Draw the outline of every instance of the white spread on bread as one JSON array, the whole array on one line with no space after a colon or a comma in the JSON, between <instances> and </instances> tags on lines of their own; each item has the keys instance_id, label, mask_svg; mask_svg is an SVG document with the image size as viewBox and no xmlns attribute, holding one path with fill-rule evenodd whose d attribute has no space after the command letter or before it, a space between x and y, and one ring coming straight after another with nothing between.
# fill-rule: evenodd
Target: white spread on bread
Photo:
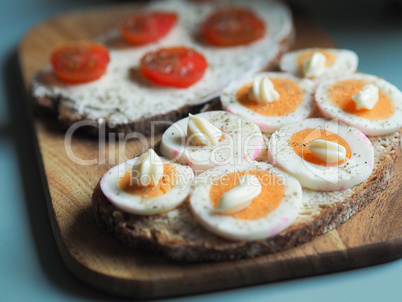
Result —
<instances>
[{"instance_id":1,"label":"white spread on bread","mask_svg":"<svg viewBox=\"0 0 402 302\"><path fill-rule=\"evenodd\" d=\"M272 82L268 77L264 76L258 76L254 78L252 86L249 89L248 95L250 100L255 100L259 103L264 105L272 102L276 100L280 97L278 92L274 89L274 86Z\"/></svg>"},{"instance_id":2,"label":"white spread on bread","mask_svg":"<svg viewBox=\"0 0 402 302\"><path fill-rule=\"evenodd\" d=\"M319 52L314 52L312 56L304 61L303 64L303 71L305 76L309 78L321 76L324 72L326 67L326 56Z\"/></svg>"},{"instance_id":3,"label":"white spread on bread","mask_svg":"<svg viewBox=\"0 0 402 302\"><path fill-rule=\"evenodd\" d=\"M154 186L158 184L163 175L164 169L163 163L160 158L153 149L149 149L149 150L141 155L136 161L133 166L132 171L132 180L136 182L136 184L144 187L149 186Z\"/></svg>"},{"instance_id":4,"label":"white spread on bread","mask_svg":"<svg viewBox=\"0 0 402 302\"><path fill-rule=\"evenodd\" d=\"M218 206L214 209L214 213L226 214L233 213L237 212L249 206L253 199L260 194L262 189L261 184L256 176L252 175L245 175L240 178L238 183L235 187L228 191L223 194L220 199Z\"/></svg>"},{"instance_id":5,"label":"white spread on bread","mask_svg":"<svg viewBox=\"0 0 402 302\"><path fill-rule=\"evenodd\" d=\"M328 163L336 163L346 158L346 148L341 145L334 142L329 141L320 139L316 139L308 145L309 149L310 149L314 156Z\"/></svg>"},{"instance_id":6,"label":"white spread on bread","mask_svg":"<svg viewBox=\"0 0 402 302\"><path fill-rule=\"evenodd\" d=\"M210 123L209 121L202 117L189 114L187 128L187 139L191 145L200 146L217 145L222 136L222 131Z\"/></svg>"},{"instance_id":7,"label":"white spread on bread","mask_svg":"<svg viewBox=\"0 0 402 302\"><path fill-rule=\"evenodd\" d=\"M353 95L352 98L356 105L356 109L358 110L365 109L369 109L369 110L373 109L379 98L379 88L376 86L372 84L366 84L359 92L359 93Z\"/></svg>"}]
</instances>

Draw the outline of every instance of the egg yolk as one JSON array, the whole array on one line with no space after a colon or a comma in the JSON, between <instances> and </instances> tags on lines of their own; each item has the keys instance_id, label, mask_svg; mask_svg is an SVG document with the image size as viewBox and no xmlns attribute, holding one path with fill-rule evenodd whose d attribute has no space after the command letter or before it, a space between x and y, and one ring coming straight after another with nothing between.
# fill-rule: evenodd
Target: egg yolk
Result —
<instances>
[{"instance_id":1,"label":"egg yolk","mask_svg":"<svg viewBox=\"0 0 402 302\"><path fill-rule=\"evenodd\" d=\"M283 78L270 78L274 86L274 88L280 95L279 99L267 104L260 104L255 100L249 100L248 93L249 89L252 85L252 83L249 83L240 88L236 96L237 100L241 105L254 112L260 115L267 116L284 116L289 114L295 111L299 107L303 100L303 91L297 82L289 79Z\"/></svg>"},{"instance_id":2,"label":"egg yolk","mask_svg":"<svg viewBox=\"0 0 402 302\"><path fill-rule=\"evenodd\" d=\"M165 194L171 190L177 183L178 175L176 168L172 165L164 162L164 168L163 175L159 182L156 186L148 185L150 186L143 187L134 183L132 179L132 169L128 170L119 180L118 184L120 189L126 193L139 197L144 198L152 198L160 196Z\"/></svg>"},{"instance_id":3,"label":"egg yolk","mask_svg":"<svg viewBox=\"0 0 402 302\"><path fill-rule=\"evenodd\" d=\"M358 116L362 118L373 120L382 120L386 119L390 117L394 114L394 105L390 97L383 90L379 89L379 98L373 109L365 109L357 110L355 102L352 98L353 94L357 94L365 85L373 83L361 80L351 79L337 82L331 85L328 90L327 95L331 102L342 110L348 113Z\"/></svg>"},{"instance_id":4,"label":"egg yolk","mask_svg":"<svg viewBox=\"0 0 402 302\"><path fill-rule=\"evenodd\" d=\"M223 214L226 216L231 216L237 219L248 220L255 220L266 216L278 207L283 198L285 189L282 180L276 176L266 171L256 170L250 170L248 171L239 171L227 174L224 175L213 183L210 190L210 199L214 208L216 208L222 195L236 186L242 176L250 174L256 176L260 182L262 187L262 191L252 202L249 206L235 213L227 214Z\"/></svg>"},{"instance_id":5,"label":"egg yolk","mask_svg":"<svg viewBox=\"0 0 402 302\"><path fill-rule=\"evenodd\" d=\"M309 162L317 165L326 166L335 166L340 165L347 161L351 156L351 151L349 145L338 135L329 131L324 130L320 129L306 129L296 133L292 135L289 142L294 152L299 156L305 160ZM314 156L308 146L312 141L317 140L315 139L320 139L336 143L346 148L346 158L336 163L328 163Z\"/></svg>"},{"instance_id":6,"label":"egg yolk","mask_svg":"<svg viewBox=\"0 0 402 302\"><path fill-rule=\"evenodd\" d=\"M303 65L304 61L312 57L315 52L318 52L324 55L326 59L325 65L328 67L334 64L337 58L338 57L334 54L330 52L323 49L317 49L315 50L309 50L304 52L300 55L298 56L297 60L297 64L300 68Z\"/></svg>"}]
</instances>

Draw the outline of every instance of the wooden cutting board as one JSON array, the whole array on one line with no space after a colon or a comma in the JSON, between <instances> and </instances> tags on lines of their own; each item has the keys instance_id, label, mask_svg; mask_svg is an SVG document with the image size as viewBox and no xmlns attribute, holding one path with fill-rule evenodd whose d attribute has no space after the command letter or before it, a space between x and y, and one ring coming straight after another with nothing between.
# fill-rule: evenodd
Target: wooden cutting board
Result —
<instances>
[{"instance_id":1,"label":"wooden cutting board","mask_svg":"<svg viewBox=\"0 0 402 302\"><path fill-rule=\"evenodd\" d=\"M158 256L142 254L127 248L109 235L101 232L96 226L90 207L92 191L99 179L111 166L123 161L138 155L141 150L139 145L133 141L126 144L99 146L96 140L74 135L72 150L79 159L98 159L104 151L108 164L99 163L89 166L80 166L69 159L64 144L64 133L52 119L35 118L34 125L41 155L37 157L44 169L46 193L48 197L46 201L54 235L64 262L74 275L91 286L115 295L139 298L150 298L180 295L225 289L331 272L360 267L390 261L402 257L402 208L401 195L402 160L398 162L397 171L388 189L380 194L377 199L354 217L336 229L302 246L280 253L237 262L194 264L175 264ZM108 8L92 10L58 16L35 26L22 40L19 49L20 66L25 86L29 89L31 75L47 63L51 51L56 44L70 40L91 39L113 27L118 19L139 8L134 5L121 5ZM297 34L295 49L309 47L333 47L334 43L321 29L306 16L296 14L295 19Z\"/></svg>"}]
</instances>

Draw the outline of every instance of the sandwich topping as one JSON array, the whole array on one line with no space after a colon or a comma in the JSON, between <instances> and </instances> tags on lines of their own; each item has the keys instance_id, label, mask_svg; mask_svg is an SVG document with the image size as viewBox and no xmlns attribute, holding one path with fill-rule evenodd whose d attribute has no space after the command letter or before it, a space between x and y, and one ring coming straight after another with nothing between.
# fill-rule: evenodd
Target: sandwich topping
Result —
<instances>
[{"instance_id":1,"label":"sandwich topping","mask_svg":"<svg viewBox=\"0 0 402 302\"><path fill-rule=\"evenodd\" d=\"M165 212L174 209L187 199L190 192L190 186L194 176L192 170L188 167L173 163L157 155L154 151L150 149L141 156L128 161L112 168L103 176L100 182L100 187L103 193L110 202L118 208L126 212L139 215L152 215Z\"/></svg>"},{"instance_id":2,"label":"sandwich topping","mask_svg":"<svg viewBox=\"0 0 402 302\"><path fill-rule=\"evenodd\" d=\"M306 118L311 114L314 109L314 102L313 95L315 90L313 82L307 79L302 80L288 74L272 72L260 73L252 78L249 77L234 81L225 88L221 96L221 101L222 105L225 110L235 114L246 120L255 122L260 128L263 133L271 133L283 126L289 123Z\"/></svg>"},{"instance_id":3,"label":"sandwich topping","mask_svg":"<svg viewBox=\"0 0 402 302\"><path fill-rule=\"evenodd\" d=\"M389 95L384 90L380 90L374 85L366 81L355 79L349 79L347 80L341 80L334 83L328 88L327 96L333 104L343 111L370 120L383 120L387 119L393 115L395 111L395 107ZM364 108L366 107L373 107L371 108Z\"/></svg>"},{"instance_id":4,"label":"sandwich topping","mask_svg":"<svg viewBox=\"0 0 402 302\"><path fill-rule=\"evenodd\" d=\"M301 186L295 178L266 163L251 162L238 165L216 167L205 172L195 179L194 186L190 199L190 205L195 218L204 228L217 235L232 240L251 241L270 237L279 233L293 223L298 213L301 202Z\"/></svg>"},{"instance_id":5,"label":"sandwich topping","mask_svg":"<svg viewBox=\"0 0 402 302\"><path fill-rule=\"evenodd\" d=\"M319 52L314 52L312 56L309 58L304 60L303 65L303 69L305 77L317 77L323 74L325 70L326 66L326 56Z\"/></svg>"},{"instance_id":6,"label":"sandwich topping","mask_svg":"<svg viewBox=\"0 0 402 302\"><path fill-rule=\"evenodd\" d=\"M357 128L367 135L377 136L389 134L398 130L402 125L402 93L394 86L383 79L375 76L361 73L355 73L355 74L344 76L325 82L318 86L316 94L316 102L319 109L325 117L338 119L349 125Z\"/></svg>"},{"instance_id":7,"label":"sandwich topping","mask_svg":"<svg viewBox=\"0 0 402 302\"><path fill-rule=\"evenodd\" d=\"M356 71L358 63L358 57L355 52L344 49L332 49L310 48L290 52L283 55L280 61L280 69L285 72L288 72L296 76L309 78L318 83L324 80L346 75L350 74Z\"/></svg>"},{"instance_id":8,"label":"sandwich topping","mask_svg":"<svg viewBox=\"0 0 402 302\"><path fill-rule=\"evenodd\" d=\"M136 185L144 187L149 186L154 186L158 185L163 175L164 170L162 161L161 161L160 157L156 154L154 150L150 149L141 155L134 164L132 170L132 178L135 182Z\"/></svg>"},{"instance_id":9,"label":"sandwich topping","mask_svg":"<svg viewBox=\"0 0 402 302\"><path fill-rule=\"evenodd\" d=\"M205 40L212 45L217 46L224 47L244 45L261 39L265 34L265 22L253 11L243 7L234 7L227 7L219 9L206 18L202 27L202 33Z\"/></svg>"},{"instance_id":10,"label":"sandwich topping","mask_svg":"<svg viewBox=\"0 0 402 302\"><path fill-rule=\"evenodd\" d=\"M281 128L272 135L269 143L268 158L271 163L286 171L296 177L303 187L314 190L327 191L335 191L347 189L367 180L373 171L374 163L374 151L370 140L360 131L344 124L319 118L303 120Z\"/></svg>"},{"instance_id":11,"label":"sandwich topping","mask_svg":"<svg viewBox=\"0 0 402 302\"><path fill-rule=\"evenodd\" d=\"M170 11L146 11L128 17L121 21L118 26L121 33L125 40L134 45L141 45L157 41L167 35L176 24L177 22L177 13Z\"/></svg>"},{"instance_id":12,"label":"sandwich topping","mask_svg":"<svg viewBox=\"0 0 402 302\"><path fill-rule=\"evenodd\" d=\"M299 51L296 61L299 68L306 68L306 63L309 62L316 61L313 63L317 63L317 57L320 65L323 63L324 68L332 65L336 62L337 58L337 53L330 49L322 49L316 48L318 49L308 49ZM315 57L316 58L315 60L311 60Z\"/></svg>"},{"instance_id":13,"label":"sandwich topping","mask_svg":"<svg viewBox=\"0 0 402 302\"><path fill-rule=\"evenodd\" d=\"M357 93L352 95L352 98L355 103L356 109L356 110L367 109L372 110L378 101L379 99L379 88L372 84L367 84Z\"/></svg>"},{"instance_id":14,"label":"sandwich topping","mask_svg":"<svg viewBox=\"0 0 402 302\"><path fill-rule=\"evenodd\" d=\"M217 145L222 139L223 134L222 131L213 125L206 119L200 116L196 116L189 113L187 128L187 139L190 145L197 146Z\"/></svg>"},{"instance_id":15,"label":"sandwich topping","mask_svg":"<svg viewBox=\"0 0 402 302\"><path fill-rule=\"evenodd\" d=\"M140 61L140 66L141 74L150 81L156 84L164 86L170 86L178 88L187 88L199 81L203 76L208 66L208 64L204 56L192 49L181 46L179 47L162 48L156 51L145 54Z\"/></svg>"},{"instance_id":16,"label":"sandwich topping","mask_svg":"<svg viewBox=\"0 0 402 302\"><path fill-rule=\"evenodd\" d=\"M351 151L349 146L342 137L328 130L309 128L297 132L291 136L290 140L293 151L304 160L310 163L323 166L337 166L347 161L351 156Z\"/></svg>"},{"instance_id":17,"label":"sandwich topping","mask_svg":"<svg viewBox=\"0 0 402 302\"><path fill-rule=\"evenodd\" d=\"M339 165L340 162L346 159L347 155L347 151L345 147L338 143L330 141L323 139L316 139L311 142L308 146L313 156L329 164L333 164L335 163ZM350 157L350 149L349 151L349 159Z\"/></svg>"},{"instance_id":18,"label":"sandwich topping","mask_svg":"<svg viewBox=\"0 0 402 302\"><path fill-rule=\"evenodd\" d=\"M57 46L51 56L51 62L54 72L61 81L71 84L80 84L95 81L105 74L110 59L108 50L103 45L85 41L73 42Z\"/></svg>"},{"instance_id":19,"label":"sandwich topping","mask_svg":"<svg viewBox=\"0 0 402 302\"><path fill-rule=\"evenodd\" d=\"M261 153L263 146L263 141L262 134L257 125L252 122L245 121L234 115L224 111L210 111L185 118L175 123L166 130L162 136L160 151L164 157L178 163L190 166L194 170L196 174L219 165L231 165L240 163L245 160L252 160L257 158ZM197 128L189 119L195 119L202 118ZM190 124L190 133L188 133L188 128ZM203 120L209 122L203 124ZM201 143L197 144L198 139Z\"/></svg>"},{"instance_id":20,"label":"sandwich topping","mask_svg":"<svg viewBox=\"0 0 402 302\"><path fill-rule=\"evenodd\" d=\"M255 77L251 86L249 87L248 92L248 99L251 100L255 100L260 104L267 104L279 99L280 96L278 92L275 90L274 85L271 80L267 77L262 76L264 77Z\"/></svg>"},{"instance_id":21,"label":"sandwich topping","mask_svg":"<svg viewBox=\"0 0 402 302\"><path fill-rule=\"evenodd\" d=\"M233 213L238 212L249 206L254 199L259 196L262 190L261 184L257 177L251 174L246 174L248 175L241 176L236 186L223 193L219 199L218 205L215 208L213 212L223 214L229 214ZM211 192L210 194L214 197L220 193Z\"/></svg>"}]
</instances>

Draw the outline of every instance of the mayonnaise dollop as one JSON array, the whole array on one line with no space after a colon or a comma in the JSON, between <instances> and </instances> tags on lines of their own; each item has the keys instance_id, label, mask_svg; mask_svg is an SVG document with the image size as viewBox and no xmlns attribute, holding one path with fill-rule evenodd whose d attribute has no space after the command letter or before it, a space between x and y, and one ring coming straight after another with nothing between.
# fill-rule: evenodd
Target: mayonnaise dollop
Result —
<instances>
[{"instance_id":1,"label":"mayonnaise dollop","mask_svg":"<svg viewBox=\"0 0 402 302\"><path fill-rule=\"evenodd\" d=\"M155 187L159 182L163 175L164 170L164 166L162 161L158 155L157 155L153 149L149 149L149 150L141 155L135 162L132 169L132 180L138 185L145 187L150 185Z\"/></svg>"},{"instance_id":2,"label":"mayonnaise dollop","mask_svg":"<svg viewBox=\"0 0 402 302\"><path fill-rule=\"evenodd\" d=\"M189 117L187 127L187 138L190 139L190 145L203 146L210 145L214 145L218 144L222 136L222 131L210 123L209 121L202 117L189 114Z\"/></svg>"},{"instance_id":3,"label":"mayonnaise dollop","mask_svg":"<svg viewBox=\"0 0 402 302\"><path fill-rule=\"evenodd\" d=\"M267 77L262 77L260 76L253 79L253 85L249 88L248 95L249 99L254 100L261 104L268 104L276 100L280 97L279 93L274 89L274 86L271 80Z\"/></svg>"},{"instance_id":4,"label":"mayonnaise dollop","mask_svg":"<svg viewBox=\"0 0 402 302\"><path fill-rule=\"evenodd\" d=\"M240 178L238 183L235 187L228 191L223 194L220 199L218 206L214 209L213 213L224 214L228 214L237 212L245 208L251 204L252 200L258 196L261 192L262 188L261 184L256 176L252 175L245 175Z\"/></svg>"},{"instance_id":5,"label":"mayonnaise dollop","mask_svg":"<svg viewBox=\"0 0 402 302\"><path fill-rule=\"evenodd\" d=\"M314 156L328 163L336 163L346 158L346 148L341 145L334 142L329 141L320 139L316 139L308 145L309 148Z\"/></svg>"},{"instance_id":6,"label":"mayonnaise dollop","mask_svg":"<svg viewBox=\"0 0 402 302\"><path fill-rule=\"evenodd\" d=\"M314 52L312 56L304 61L303 64L303 71L305 76L310 78L311 77L317 77L323 74L325 70L326 66L326 56L319 52Z\"/></svg>"},{"instance_id":7,"label":"mayonnaise dollop","mask_svg":"<svg viewBox=\"0 0 402 302\"><path fill-rule=\"evenodd\" d=\"M352 98L354 101L356 105L356 109L358 110L363 109L369 109L369 110L373 109L379 98L379 88L376 86L372 84L366 84L359 92L359 93L353 95Z\"/></svg>"}]
</instances>

